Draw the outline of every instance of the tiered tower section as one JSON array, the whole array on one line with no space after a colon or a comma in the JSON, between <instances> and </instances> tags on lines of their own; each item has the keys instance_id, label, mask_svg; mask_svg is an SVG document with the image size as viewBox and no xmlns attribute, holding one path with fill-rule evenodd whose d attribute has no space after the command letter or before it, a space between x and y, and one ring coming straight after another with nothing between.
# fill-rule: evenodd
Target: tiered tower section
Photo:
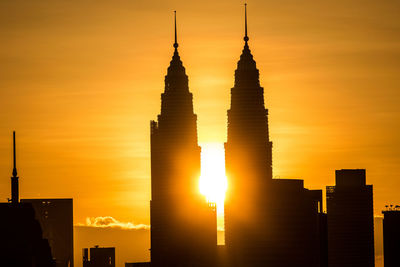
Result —
<instances>
[{"instance_id":1,"label":"tiered tower section","mask_svg":"<svg viewBox=\"0 0 400 267\"><path fill-rule=\"evenodd\" d=\"M272 179L272 143L269 138L268 113L264 103L264 93L259 81L259 71L248 46L247 25L247 15L245 6L245 44L235 72L235 84L231 91L231 107L228 111L228 139L225 145L226 167L228 182L228 188L225 203L225 238L230 267L246 266L251 267L262 267L266 266L281 267L309 267L320 266L324 259L325 248L321 246L324 235L322 207L322 190L306 190L302 180L286 179Z\"/></svg>"},{"instance_id":2,"label":"tiered tower section","mask_svg":"<svg viewBox=\"0 0 400 267\"><path fill-rule=\"evenodd\" d=\"M217 241L216 236L216 219L215 206L208 203L199 191L199 186L201 150L197 142L197 117L193 110L193 97L189 90L188 83L188 78L178 52L178 45L176 35L176 18L175 21L175 34L174 53L165 78L165 90L161 97L161 113L158 117L158 122L151 121L151 168L152 182L151 189L152 193L151 208L151 260L153 266L211 266L215 259Z\"/></svg>"},{"instance_id":3,"label":"tiered tower section","mask_svg":"<svg viewBox=\"0 0 400 267\"><path fill-rule=\"evenodd\" d=\"M243 252L245 248L250 249L247 245L252 242L252 235L258 236L262 235L260 227L266 214L262 203L272 180L272 143L269 138L268 119L268 111L265 107L263 91L259 81L259 72L248 45L247 26L247 15L245 12L245 44L235 72L235 84L231 91L231 107L228 111L228 139L225 145L226 169L228 180L228 189L225 204L225 230L227 248L230 254L245 257L241 261L251 260L251 256ZM256 246L262 244L250 244Z\"/></svg>"}]
</instances>

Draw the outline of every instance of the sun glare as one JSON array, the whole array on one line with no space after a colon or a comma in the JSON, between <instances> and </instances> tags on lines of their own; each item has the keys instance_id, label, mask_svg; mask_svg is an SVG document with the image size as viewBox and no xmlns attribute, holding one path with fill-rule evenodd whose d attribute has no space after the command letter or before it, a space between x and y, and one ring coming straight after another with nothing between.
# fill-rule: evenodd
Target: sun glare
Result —
<instances>
[{"instance_id":1,"label":"sun glare","mask_svg":"<svg viewBox=\"0 0 400 267\"><path fill-rule=\"evenodd\" d=\"M225 173L225 161L224 148L223 144L215 143L210 144L206 144L202 145L201 160L201 174L199 186L200 192L206 197L208 201L215 202L217 206L217 210L218 214L223 214L225 194L227 187L227 179Z\"/></svg>"}]
</instances>

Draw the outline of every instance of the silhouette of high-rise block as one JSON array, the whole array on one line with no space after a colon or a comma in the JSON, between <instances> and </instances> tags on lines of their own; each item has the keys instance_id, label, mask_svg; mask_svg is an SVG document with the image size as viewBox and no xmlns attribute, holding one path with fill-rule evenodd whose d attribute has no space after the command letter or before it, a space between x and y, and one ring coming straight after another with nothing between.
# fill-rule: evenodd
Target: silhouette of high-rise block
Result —
<instances>
[{"instance_id":1,"label":"silhouette of high-rise block","mask_svg":"<svg viewBox=\"0 0 400 267\"><path fill-rule=\"evenodd\" d=\"M50 267L54 267L55 265L51 254L51 250L47 239L42 238L42 231L39 223L35 218L35 211L30 203L0 203L0 212L1 216L0 225L0 266L27 266Z\"/></svg>"},{"instance_id":2,"label":"silhouette of high-rise block","mask_svg":"<svg viewBox=\"0 0 400 267\"><path fill-rule=\"evenodd\" d=\"M372 185L366 185L366 174L365 169L344 169L340 170L336 170L336 186L327 186L326 190L327 204L328 236L328 258L330 267L352 267L356 266L365 267L370 267L374 266L374 246L373 189Z\"/></svg>"},{"instance_id":3,"label":"silhouette of high-rise block","mask_svg":"<svg viewBox=\"0 0 400 267\"><path fill-rule=\"evenodd\" d=\"M327 218L327 214L322 211L322 205L321 206L321 210L319 213L318 225L319 233L319 265L317 266L324 267L328 267L328 233ZM322 194L321 195L321 200L322 198ZM321 192L322 193L322 189ZM322 200L321 203L322 204Z\"/></svg>"},{"instance_id":4,"label":"silhouette of high-rise block","mask_svg":"<svg viewBox=\"0 0 400 267\"><path fill-rule=\"evenodd\" d=\"M266 232L266 226L270 217L267 212L268 208L266 198L269 194L272 182L272 143L269 139L268 118L268 111L264 105L263 89L259 82L259 72L248 45L248 37L246 28L245 44L235 72L235 84L231 91L231 107L228 111L228 132L225 150L226 174L228 178L228 188L226 193L224 214L225 220L225 242L228 255L231 265L241 265L254 266L258 263L262 264L266 263L266 255L269 239Z\"/></svg>"},{"instance_id":5,"label":"silhouette of high-rise block","mask_svg":"<svg viewBox=\"0 0 400 267\"><path fill-rule=\"evenodd\" d=\"M321 265L327 254L322 246L326 231L322 211L322 190L311 191L304 188L302 180L286 179L272 179L272 143L269 138L268 111L265 107L263 89L260 85L258 69L249 48L247 32L247 20L245 20L245 44L235 72L235 84L231 91L231 107L228 111L228 139L225 145L226 169L229 184L225 202L225 241L230 266L268 266L281 267L301 266L308 267Z\"/></svg>"},{"instance_id":6,"label":"silhouette of high-rise block","mask_svg":"<svg viewBox=\"0 0 400 267\"><path fill-rule=\"evenodd\" d=\"M56 263L56 267L74 267L73 252L73 199L21 199L21 203L30 203L33 207L35 211L35 218L39 221L43 233L43 237L47 239L51 248L52 255Z\"/></svg>"},{"instance_id":7,"label":"silhouette of high-rise block","mask_svg":"<svg viewBox=\"0 0 400 267\"><path fill-rule=\"evenodd\" d=\"M52 256L50 247L47 239L43 238L40 224L35 218L35 210L30 203L23 203L19 202L19 177L17 176L16 159L16 153L15 132L13 132L13 139L14 163L11 180L11 203L0 203L0 266L15 267L33 266L42 267L54 267L55 263Z\"/></svg>"},{"instance_id":8,"label":"silhouette of high-rise block","mask_svg":"<svg viewBox=\"0 0 400 267\"><path fill-rule=\"evenodd\" d=\"M165 80L165 90L161 97L161 113L158 117L158 122L151 121L151 190L152 194L151 205L151 265L156 266L210 266L214 264L217 246L217 233L215 205L207 203L206 198L199 193L200 163L200 148L197 142L197 117L193 111L193 100L188 85L188 78L178 52L178 45L175 34L174 52Z\"/></svg>"},{"instance_id":9,"label":"silhouette of high-rise block","mask_svg":"<svg viewBox=\"0 0 400 267\"><path fill-rule=\"evenodd\" d=\"M326 216L322 212L322 191L304 189L302 180L286 179L272 179L270 190L266 190L266 196L259 201L259 207L253 207L250 214L244 206L246 216L245 221L226 221L225 226L227 230L237 226L236 231L228 232L226 244L228 251L231 266L269 266L280 267L301 266L305 267L318 266L327 266L326 223ZM253 219L253 223L248 218ZM238 230L240 225L242 229Z\"/></svg>"},{"instance_id":10,"label":"silhouette of high-rise block","mask_svg":"<svg viewBox=\"0 0 400 267\"><path fill-rule=\"evenodd\" d=\"M268 195L264 199L265 208L264 209L263 221L265 226L262 230L265 239L264 256L259 252L261 256L259 262L255 262L253 266L270 266L281 267L299 266L304 267L319 266L323 266L326 261L326 225L323 220L324 215L322 212L322 190L309 190L303 187L303 180L285 179L273 179Z\"/></svg>"},{"instance_id":11,"label":"silhouette of high-rise block","mask_svg":"<svg viewBox=\"0 0 400 267\"><path fill-rule=\"evenodd\" d=\"M83 267L115 267L115 248L113 247L103 247L95 246L94 248L90 248L90 250L88 248L84 248L83 251Z\"/></svg>"},{"instance_id":12,"label":"silhouette of high-rise block","mask_svg":"<svg viewBox=\"0 0 400 267\"><path fill-rule=\"evenodd\" d=\"M389 209L382 212L384 215L383 224L384 262L384 267L396 267L400 266L400 211L398 206L394 209Z\"/></svg>"}]
</instances>

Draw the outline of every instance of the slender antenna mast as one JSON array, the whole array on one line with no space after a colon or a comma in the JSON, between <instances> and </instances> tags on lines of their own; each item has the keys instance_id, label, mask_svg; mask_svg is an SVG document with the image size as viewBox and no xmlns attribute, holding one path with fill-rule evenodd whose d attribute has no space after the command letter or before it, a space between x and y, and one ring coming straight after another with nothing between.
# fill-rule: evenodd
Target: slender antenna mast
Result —
<instances>
[{"instance_id":1,"label":"slender antenna mast","mask_svg":"<svg viewBox=\"0 0 400 267\"><path fill-rule=\"evenodd\" d=\"M16 148L15 135L15 131L13 131L13 170L12 174L14 178L15 177L17 176L16 161Z\"/></svg>"},{"instance_id":2,"label":"slender antenna mast","mask_svg":"<svg viewBox=\"0 0 400 267\"><path fill-rule=\"evenodd\" d=\"M11 200L12 204L17 204L19 201L19 179L17 175L16 162L16 146L15 135L15 131L13 131L13 168L11 180Z\"/></svg>"},{"instance_id":3,"label":"slender antenna mast","mask_svg":"<svg viewBox=\"0 0 400 267\"><path fill-rule=\"evenodd\" d=\"M247 34L247 3L243 4L245 5L245 35L244 40L246 43L246 45L249 39L248 35Z\"/></svg>"},{"instance_id":4,"label":"slender antenna mast","mask_svg":"<svg viewBox=\"0 0 400 267\"><path fill-rule=\"evenodd\" d=\"M176 51L178 47L177 38L177 31L176 16L176 9L174 12L174 21L175 37L175 41L173 46L175 49Z\"/></svg>"}]
</instances>

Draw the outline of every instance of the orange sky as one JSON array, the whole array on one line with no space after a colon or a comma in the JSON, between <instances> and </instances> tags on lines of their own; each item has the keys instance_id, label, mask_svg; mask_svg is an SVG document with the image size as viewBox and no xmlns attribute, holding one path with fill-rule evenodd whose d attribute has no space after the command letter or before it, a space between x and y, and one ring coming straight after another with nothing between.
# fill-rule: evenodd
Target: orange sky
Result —
<instances>
[{"instance_id":1,"label":"orange sky","mask_svg":"<svg viewBox=\"0 0 400 267\"><path fill-rule=\"evenodd\" d=\"M229 106L234 70L243 45L243 1L116 1L52 1L0 1L0 184L0 199L5 201L10 194L12 130L17 131L19 169L21 198L74 197L74 223L85 223L86 217L111 216L123 222L149 224L150 177L149 120L155 119L160 110L160 95L164 88L164 76L173 52L173 9L178 11L179 51L189 77L189 86L194 95L194 107L198 117L199 144L222 143L226 140L226 112ZM342 168L367 168L367 182L374 185L375 210L378 215L386 203L400 203L400 109L399 105L400 95L400 3L395 1L356 0L336 1L261 0L248 2L250 46L258 66L269 112L271 138L274 144L273 153L274 177L304 179L306 187L314 189L334 184L334 170Z\"/></svg>"}]
</instances>

